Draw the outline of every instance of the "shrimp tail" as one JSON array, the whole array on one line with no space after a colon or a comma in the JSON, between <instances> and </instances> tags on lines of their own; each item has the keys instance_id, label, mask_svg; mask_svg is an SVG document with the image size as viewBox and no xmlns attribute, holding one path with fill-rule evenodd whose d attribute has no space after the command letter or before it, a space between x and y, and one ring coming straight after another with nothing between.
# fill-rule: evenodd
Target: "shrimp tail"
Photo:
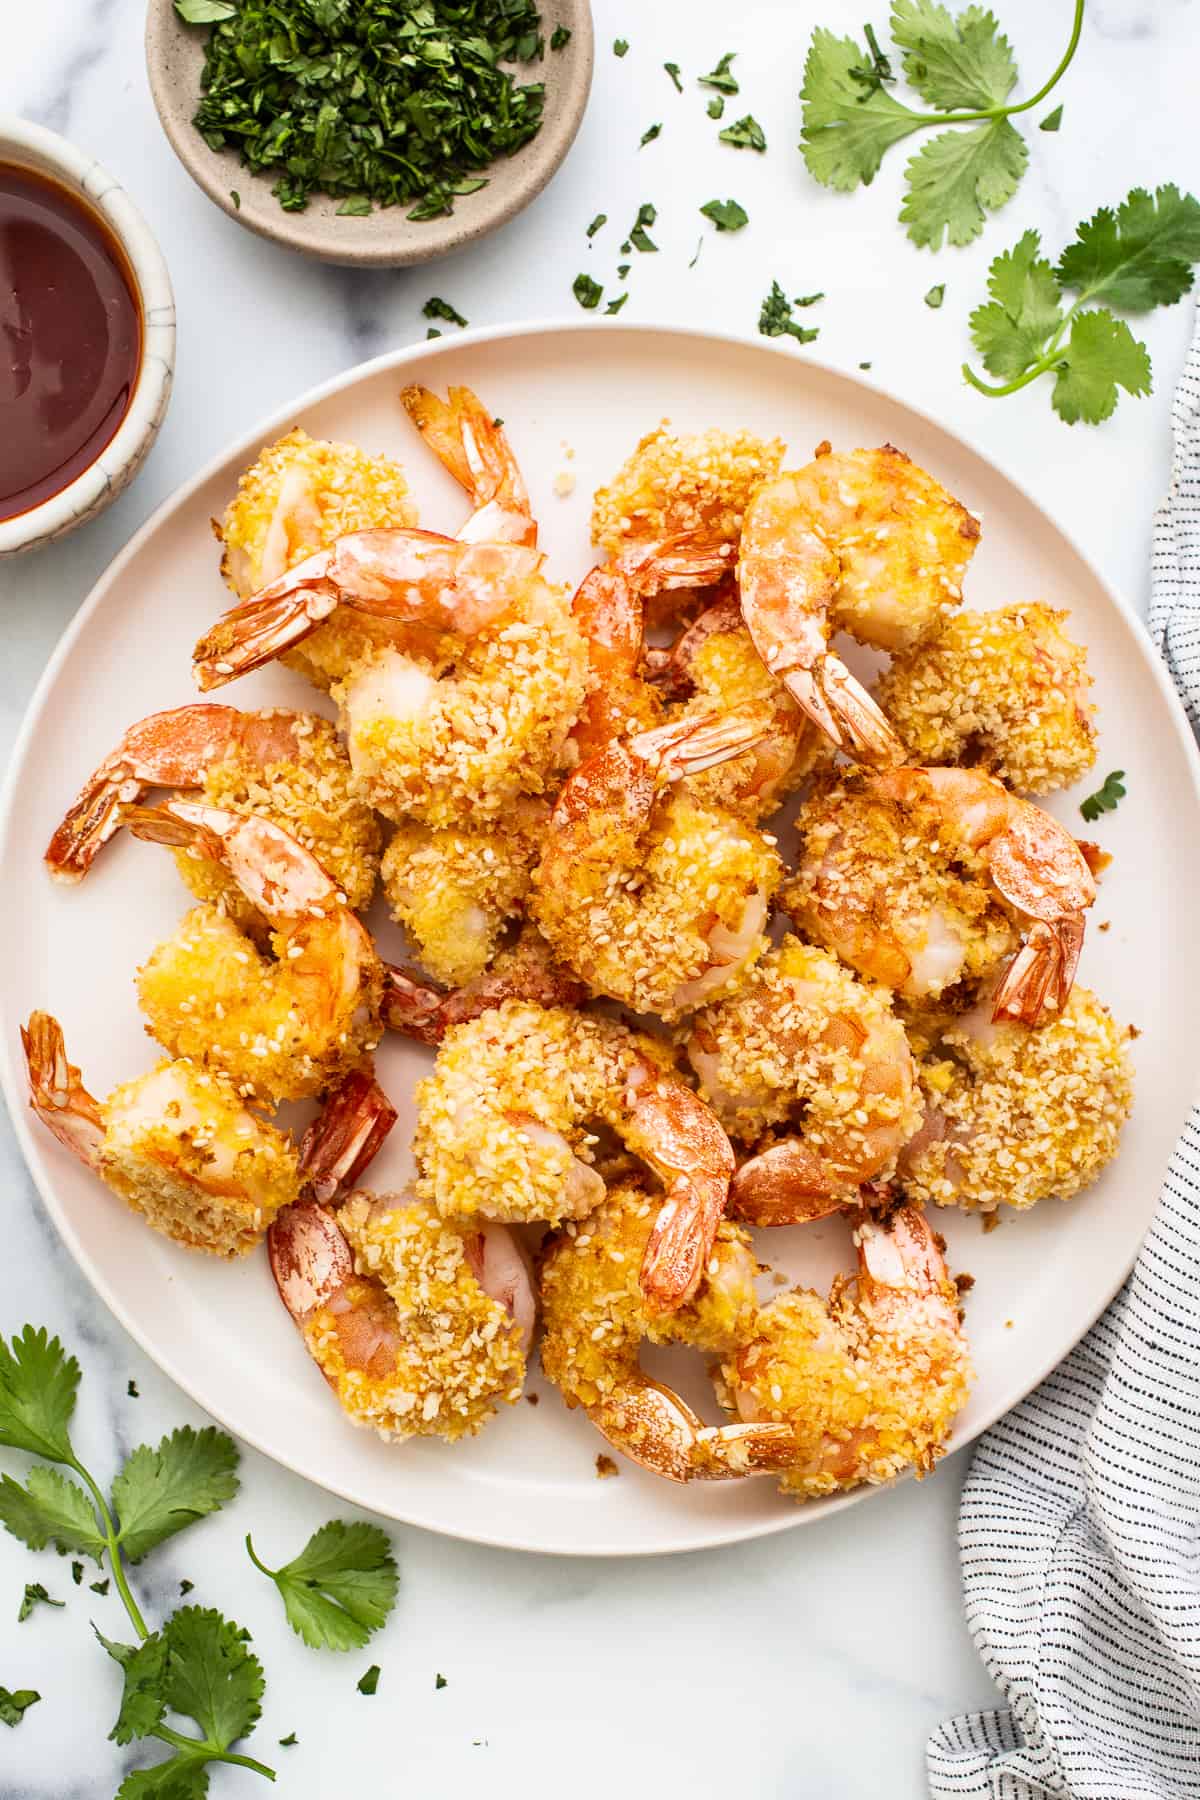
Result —
<instances>
[{"instance_id":1,"label":"shrimp tail","mask_svg":"<svg viewBox=\"0 0 1200 1800\"><path fill-rule=\"evenodd\" d=\"M710 1428L670 1389L641 1374L587 1411L590 1419L612 1446L650 1472L680 1483L695 1479L730 1479L756 1473L785 1471L795 1454L795 1435L784 1425L752 1423Z\"/></svg>"},{"instance_id":2,"label":"shrimp tail","mask_svg":"<svg viewBox=\"0 0 1200 1800\"><path fill-rule=\"evenodd\" d=\"M399 1116L373 1075L362 1069L348 1074L331 1093L303 1136L300 1149L300 1167L314 1197L326 1204L341 1190L355 1186L381 1148Z\"/></svg>"},{"instance_id":3,"label":"shrimp tail","mask_svg":"<svg viewBox=\"0 0 1200 1800\"><path fill-rule=\"evenodd\" d=\"M200 691L211 691L275 659L308 637L338 607L338 589L326 578L333 552L318 553L247 601L227 611L197 643L193 651L193 674Z\"/></svg>"},{"instance_id":4,"label":"shrimp tail","mask_svg":"<svg viewBox=\"0 0 1200 1800\"><path fill-rule=\"evenodd\" d=\"M447 402L424 386L413 384L401 390L401 403L433 453L474 502L476 510L459 535L465 542L502 541L534 546L537 542L537 526L531 515L529 497L521 472L500 424L468 386L449 386Z\"/></svg>"},{"instance_id":5,"label":"shrimp tail","mask_svg":"<svg viewBox=\"0 0 1200 1800\"><path fill-rule=\"evenodd\" d=\"M60 1143L88 1167L97 1167L104 1136L104 1124L100 1106L83 1086L79 1069L68 1061L62 1027L52 1015L36 1010L20 1033L30 1089L30 1106Z\"/></svg>"},{"instance_id":6,"label":"shrimp tail","mask_svg":"<svg viewBox=\"0 0 1200 1800\"><path fill-rule=\"evenodd\" d=\"M821 1156L800 1138L791 1137L776 1141L741 1165L730 1184L729 1211L754 1226L767 1227L806 1223L825 1217L848 1206L845 1182L836 1183Z\"/></svg>"},{"instance_id":7,"label":"shrimp tail","mask_svg":"<svg viewBox=\"0 0 1200 1800\"><path fill-rule=\"evenodd\" d=\"M1035 1027L1050 1013L1063 1011L1071 991L1084 939L1084 919L1075 913L1053 921L1034 921L1025 942L1010 963L994 994L992 1018L997 1022L1011 1020Z\"/></svg>"},{"instance_id":8,"label":"shrimp tail","mask_svg":"<svg viewBox=\"0 0 1200 1800\"><path fill-rule=\"evenodd\" d=\"M578 1005L587 997L586 985L553 960L535 932L529 930L508 951L502 951L491 968L459 989L446 992L408 971L385 963L384 1022L388 1029L427 1044L438 1045L451 1027L473 1018L511 999L545 1007Z\"/></svg>"},{"instance_id":9,"label":"shrimp tail","mask_svg":"<svg viewBox=\"0 0 1200 1800\"><path fill-rule=\"evenodd\" d=\"M876 702L833 652L823 652L811 665L776 671L794 700L836 747L859 761L878 766L896 766L904 762L904 748Z\"/></svg>"},{"instance_id":10,"label":"shrimp tail","mask_svg":"<svg viewBox=\"0 0 1200 1800\"><path fill-rule=\"evenodd\" d=\"M268 1251L272 1273L283 1304L296 1323L301 1325L316 1308L328 1303L354 1274L351 1249L332 1216L314 1201L299 1201L282 1209L268 1231Z\"/></svg>"},{"instance_id":11,"label":"shrimp tail","mask_svg":"<svg viewBox=\"0 0 1200 1800\"><path fill-rule=\"evenodd\" d=\"M698 720L681 719L628 739L631 751L672 781L700 773L758 745L768 733L760 715L731 712L720 716L708 715Z\"/></svg>"}]
</instances>

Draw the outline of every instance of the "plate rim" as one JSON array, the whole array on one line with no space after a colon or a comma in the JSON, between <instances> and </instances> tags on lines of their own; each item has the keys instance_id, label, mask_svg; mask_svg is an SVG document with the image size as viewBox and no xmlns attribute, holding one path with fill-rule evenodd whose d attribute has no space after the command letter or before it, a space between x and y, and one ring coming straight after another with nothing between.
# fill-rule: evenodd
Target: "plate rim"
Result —
<instances>
[{"instance_id":1,"label":"plate rim","mask_svg":"<svg viewBox=\"0 0 1200 1800\"><path fill-rule=\"evenodd\" d=\"M1200 750L1167 667L1134 608L1099 569L1086 549L1002 459L983 448L973 434L942 423L934 414L897 394L891 387L806 352L803 358L745 332L719 331L686 323L549 319L471 327L443 340L421 340L355 364L306 390L227 443L161 501L99 574L57 641L25 707L0 793L0 843L9 835L20 773L29 752L35 723L77 639L129 563L168 515L183 509L191 497L235 457L242 457L288 422L366 379L413 362L439 359L461 348L549 335L665 336L784 358L884 400L963 447L1005 480L1075 554L1106 600L1143 642L1144 657L1183 755L1197 810L1200 814ZM92 1289L141 1350L201 1410L270 1461L340 1499L389 1521L490 1548L564 1557L644 1557L687 1554L755 1540L827 1518L899 1483L860 1487L824 1501L730 1527L709 1526L704 1535L676 1544L545 1544L386 1511L331 1475L317 1477L290 1456L270 1447L197 1394L191 1382L178 1372L174 1358L152 1344L96 1267L60 1208L51 1182L40 1175L25 1093L18 1088L7 1052L0 1056L0 1086L28 1173L58 1235ZM950 1445L947 1457L967 1448L1041 1384L1085 1336L1124 1284L1140 1252L1144 1233L1070 1347L1027 1383L1023 1376L985 1412L968 1436ZM4 994L0 994L0 1031L15 1030Z\"/></svg>"}]
</instances>

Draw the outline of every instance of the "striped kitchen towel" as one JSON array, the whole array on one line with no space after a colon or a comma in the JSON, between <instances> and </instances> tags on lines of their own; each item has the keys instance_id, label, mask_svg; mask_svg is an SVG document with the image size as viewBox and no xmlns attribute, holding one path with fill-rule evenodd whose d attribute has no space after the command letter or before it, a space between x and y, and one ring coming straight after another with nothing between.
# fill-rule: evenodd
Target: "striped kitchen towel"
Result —
<instances>
[{"instance_id":1,"label":"striped kitchen towel","mask_svg":"<svg viewBox=\"0 0 1200 1800\"><path fill-rule=\"evenodd\" d=\"M1200 1800L1200 1105L1195 1107L1174 1154L1153 1224L1127 1285L1083 1341L1040 1387L981 1440L965 1484L959 1526L965 1610L971 1636L1008 1705L955 1718L932 1734L927 1751L929 1782L935 1800ZM1170 493L1155 519L1150 631L1168 662L1194 728L1200 732L1200 332L1191 349L1174 403L1175 457Z\"/></svg>"}]
</instances>

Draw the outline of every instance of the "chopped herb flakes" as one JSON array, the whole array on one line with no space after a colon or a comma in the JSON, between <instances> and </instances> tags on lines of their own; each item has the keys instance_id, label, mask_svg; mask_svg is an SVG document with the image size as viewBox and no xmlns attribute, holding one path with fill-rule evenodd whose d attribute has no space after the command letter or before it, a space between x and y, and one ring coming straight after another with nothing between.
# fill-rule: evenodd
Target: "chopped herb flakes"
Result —
<instances>
[{"instance_id":1,"label":"chopped herb flakes","mask_svg":"<svg viewBox=\"0 0 1200 1800\"><path fill-rule=\"evenodd\" d=\"M521 83L505 65L539 59L543 45L536 0L348 0L241 0L235 7L216 0L176 0L185 21L210 27L194 125L213 149L234 148L251 171L275 175L273 192L285 211L303 210L313 192L354 197L358 204L407 205L409 218L424 220L451 213L456 197L481 185L480 172L530 141L542 124L545 89L541 82ZM550 40L553 50L567 42L561 27Z\"/></svg>"},{"instance_id":2,"label":"chopped herb flakes","mask_svg":"<svg viewBox=\"0 0 1200 1800\"><path fill-rule=\"evenodd\" d=\"M441 1673L437 1673L435 1679L435 1689L439 1690L443 1689L448 1685L447 1680Z\"/></svg>"},{"instance_id":3,"label":"chopped herb flakes","mask_svg":"<svg viewBox=\"0 0 1200 1800\"><path fill-rule=\"evenodd\" d=\"M759 333L770 338L789 334L803 344L815 340L819 334L819 328L807 328L800 325L792 318L792 303L778 282L774 281L768 294L762 304L758 324Z\"/></svg>"},{"instance_id":4,"label":"chopped herb flakes","mask_svg":"<svg viewBox=\"0 0 1200 1800\"><path fill-rule=\"evenodd\" d=\"M675 87L677 92L682 93L683 89L680 77L680 66L674 62L664 62L663 67L670 78Z\"/></svg>"},{"instance_id":5,"label":"chopped herb flakes","mask_svg":"<svg viewBox=\"0 0 1200 1800\"><path fill-rule=\"evenodd\" d=\"M698 78L698 84L718 90L721 94L736 95L739 91L738 82L731 72L731 65L737 53L727 53L722 56L714 69L707 74Z\"/></svg>"},{"instance_id":6,"label":"chopped herb flakes","mask_svg":"<svg viewBox=\"0 0 1200 1800\"><path fill-rule=\"evenodd\" d=\"M25 1690L11 1691L0 1685L0 1722L12 1728L20 1724L28 1708L40 1701L41 1697L39 1693L33 1690Z\"/></svg>"},{"instance_id":7,"label":"chopped herb flakes","mask_svg":"<svg viewBox=\"0 0 1200 1800\"><path fill-rule=\"evenodd\" d=\"M442 298L435 296L427 300L422 308L422 316L428 319L439 319L465 328L469 321L451 305Z\"/></svg>"},{"instance_id":8,"label":"chopped herb flakes","mask_svg":"<svg viewBox=\"0 0 1200 1800\"><path fill-rule=\"evenodd\" d=\"M19 1623L24 1622L33 1612L38 1604L42 1604L61 1609L66 1604L51 1597L45 1587L39 1583L32 1583L25 1586L17 1617Z\"/></svg>"},{"instance_id":9,"label":"chopped herb flakes","mask_svg":"<svg viewBox=\"0 0 1200 1800\"><path fill-rule=\"evenodd\" d=\"M709 102L707 108L708 117L715 120L721 119L724 113L725 103L724 96L716 95Z\"/></svg>"},{"instance_id":10,"label":"chopped herb flakes","mask_svg":"<svg viewBox=\"0 0 1200 1800\"><path fill-rule=\"evenodd\" d=\"M880 47L873 28L869 23L864 26L864 35L867 41L870 65L857 65L850 67L847 72L850 79L860 84L863 90L861 100L865 102L871 95L880 91L884 85L894 84L895 79L890 60Z\"/></svg>"},{"instance_id":11,"label":"chopped herb flakes","mask_svg":"<svg viewBox=\"0 0 1200 1800\"><path fill-rule=\"evenodd\" d=\"M127 1384L127 1396L131 1398L138 1398L140 1397L136 1382L131 1378Z\"/></svg>"},{"instance_id":12,"label":"chopped herb flakes","mask_svg":"<svg viewBox=\"0 0 1200 1800\"><path fill-rule=\"evenodd\" d=\"M575 277L572 291L581 307L591 310L597 306L603 294L603 287L584 272Z\"/></svg>"},{"instance_id":13,"label":"chopped herb flakes","mask_svg":"<svg viewBox=\"0 0 1200 1800\"><path fill-rule=\"evenodd\" d=\"M658 246L650 239L645 228L654 224L657 216L656 207L651 203L643 203L639 209L634 227L630 231L628 243L641 253L657 252Z\"/></svg>"},{"instance_id":14,"label":"chopped herb flakes","mask_svg":"<svg viewBox=\"0 0 1200 1800\"><path fill-rule=\"evenodd\" d=\"M559 25L552 33L549 44L550 50L556 52L563 49L569 42L572 36L572 32L569 28Z\"/></svg>"},{"instance_id":15,"label":"chopped herb flakes","mask_svg":"<svg viewBox=\"0 0 1200 1800\"><path fill-rule=\"evenodd\" d=\"M718 134L721 141L739 148L750 148L758 152L765 152L767 145L764 132L752 115L748 114Z\"/></svg>"},{"instance_id":16,"label":"chopped herb flakes","mask_svg":"<svg viewBox=\"0 0 1200 1800\"><path fill-rule=\"evenodd\" d=\"M607 316L613 316L620 312L626 303L628 297L628 293L623 293L605 305L604 311Z\"/></svg>"},{"instance_id":17,"label":"chopped herb flakes","mask_svg":"<svg viewBox=\"0 0 1200 1800\"><path fill-rule=\"evenodd\" d=\"M699 259L701 253L703 242L703 238L698 239L696 249L688 265L689 270L695 267Z\"/></svg>"},{"instance_id":18,"label":"chopped herb flakes","mask_svg":"<svg viewBox=\"0 0 1200 1800\"><path fill-rule=\"evenodd\" d=\"M596 234L607 222L607 216L604 212L595 216L587 228L586 235L590 241Z\"/></svg>"},{"instance_id":19,"label":"chopped herb flakes","mask_svg":"<svg viewBox=\"0 0 1200 1800\"><path fill-rule=\"evenodd\" d=\"M356 1685L358 1693L368 1696L373 1696L377 1691L380 1674L380 1669L378 1665L372 1665L360 1679Z\"/></svg>"},{"instance_id":20,"label":"chopped herb flakes","mask_svg":"<svg viewBox=\"0 0 1200 1800\"><path fill-rule=\"evenodd\" d=\"M702 215L711 220L719 231L736 231L742 229L748 222L748 214L736 200L731 199L724 201L713 199L698 208Z\"/></svg>"},{"instance_id":21,"label":"chopped herb flakes","mask_svg":"<svg viewBox=\"0 0 1200 1800\"><path fill-rule=\"evenodd\" d=\"M628 262L618 264L617 272L618 278L624 280L629 273L631 266Z\"/></svg>"},{"instance_id":22,"label":"chopped herb flakes","mask_svg":"<svg viewBox=\"0 0 1200 1800\"><path fill-rule=\"evenodd\" d=\"M658 138L662 130L662 126L661 122L656 122L649 127L643 134L639 142L639 149Z\"/></svg>"},{"instance_id":23,"label":"chopped herb flakes","mask_svg":"<svg viewBox=\"0 0 1200 1800\"><path fill-rule=\"evenodd\" d=\"M945 284L937 284L929 289L924 296L924 301L927 307L936 310L942 306L945 294Z\"/></svg>"},{"instance_id":24,"label":"chopped herb flakes","mask_svg":"<svg viewBox=\"0 0 1200 1800\"><path fill-rule=\"evenodd\" d=\"M299 1741L296 1733L293 1730L288 1736L278 1740L279 1746L286 1748L295 1747Z\"/></svg>"},{"instance_id":25,"label":"chopped herb flakes","mask_svg":"<svg viewBox=\"0 0 1200 1800\"><path fill-rule=\"evenodd\" d=\"M1106 776L1100 788L1080 803L1079 812L1087 822L1094 823L1103 813L1115 811L1119 803L1126 795L1123 770L1114 770Z\"/></svg>"},{"instance_id":26,"label":"chopped herb flakes","mask_svg":"<svg viewBox=\"0 0 1200 1800\"><path fill-rule=\"evenodd\" d=\"M1063 114L1063 107L1060 103L1040 122L1039 129L1044 132L1053 133L1059 130Z\"/></svg>"},{"instance_id":27,"label":"chopped herb flakes","mask_svg":"<svg viewBox=\"0 0 1200 1800\"><path fill-rule=\"evenodd\" d=\"M619 38L613 42L613 54L618 58L622 58L627 54L629 47L629 41Z\"/></svg>"}]
</instances>

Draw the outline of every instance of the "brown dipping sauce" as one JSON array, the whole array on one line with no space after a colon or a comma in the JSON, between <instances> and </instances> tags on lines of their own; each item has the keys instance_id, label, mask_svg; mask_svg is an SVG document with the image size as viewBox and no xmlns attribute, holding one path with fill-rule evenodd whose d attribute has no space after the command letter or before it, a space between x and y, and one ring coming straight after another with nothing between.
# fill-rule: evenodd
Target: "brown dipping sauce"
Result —
<instances>
[{"instance_id":1,"label":"brown dipping sauce","mask_svg":"<svg viewBox=\"0 0 1200 1800\"><path fill-rule=\"evenodd\" d=\"M115 434L129 407L142 359L142 324L136 285L117 242L99 216L71 191L49 178L19 166L0 163L0 521L21 515L63 489L94 462Z\"/></svg>"}]
</instances>

